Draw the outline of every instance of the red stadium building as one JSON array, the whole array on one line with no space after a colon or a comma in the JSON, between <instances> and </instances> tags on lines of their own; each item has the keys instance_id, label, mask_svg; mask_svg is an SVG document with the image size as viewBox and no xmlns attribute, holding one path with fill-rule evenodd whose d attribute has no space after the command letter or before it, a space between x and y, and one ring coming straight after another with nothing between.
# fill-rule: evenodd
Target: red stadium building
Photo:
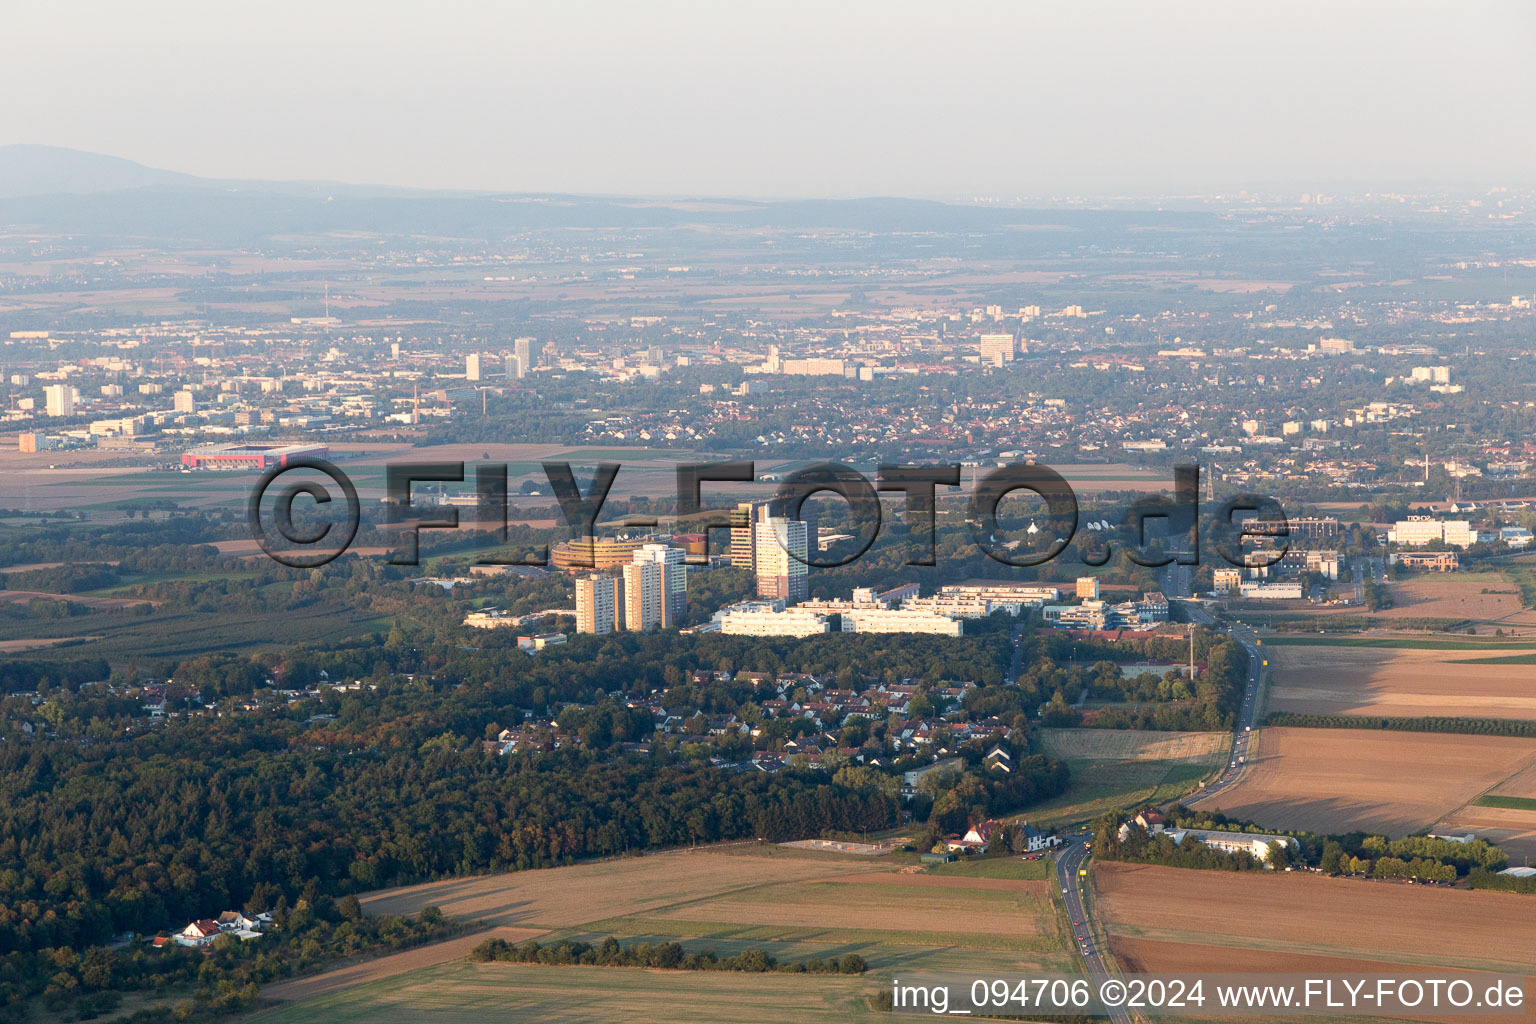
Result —
<instances>
[{"instance_id":1,"label":"red stadium building","mask_svg":"<svg viewBox=\"0 0 1536 1024\"><path fill-rule=\"evenodd\" d=\"M286 467L293 459L306 458L328 459L328 447L324 445L273 446L230 444L204 447L184 453L181 458L182 467L191 470L263 470L276 466Z\"/></svg>"}]
</instances>

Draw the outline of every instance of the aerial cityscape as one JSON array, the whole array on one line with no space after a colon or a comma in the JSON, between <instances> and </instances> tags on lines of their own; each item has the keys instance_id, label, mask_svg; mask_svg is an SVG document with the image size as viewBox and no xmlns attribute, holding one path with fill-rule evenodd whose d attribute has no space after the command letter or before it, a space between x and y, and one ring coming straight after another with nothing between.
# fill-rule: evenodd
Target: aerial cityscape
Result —
<instances>
[{"instance_id":1,"label":"aerial cityscape","mask_svg":"<svg viewBox=\"0 0 1536 1024\"><path fill-rule=\"evenodd\" d=\"M240 156L214 127L205 152L59 99L57 132L26 110L0 118L0 1021L38 1021L860 1021L907 1013L1127 1023L1157 1018L1530 1019L1523 992L1536 964L1536 168L1504 139L1456 145L1448 129L1410 144L1358 113L1368 147L1290 110L1276 124L1298 151L1264 175L1241 159L1253 125L1096 179L1062 155L1118 119L1084 83L1079 126L1036 135L1040 165L1002 174L969 112L942 131L931 108L895 143L884 107L860 123L858 73L886 76L886 54L858 51L844 76L777 22L708 54L692 16L667 6L654 26L620 13L590 44L617 69L658 66L633 101L531 85L548 108L511 164L454 151L433 180L417 152L379 162L375 127L343 83L306 64L293 91L245 92L263 44L190 7L177 37L226 48L232 76L209 87L295 126ZM776 140L784 116L827 96L868 148L817 178L774 157L702 158L712 110L735 101ZM498 37L594 67L563 13L466 13L469 85ZM677 162L635 148L594 169L575 119L597 110L622 142L626 116L663 119ZM647 112L675 74L757 66L771 53L819 68L776 100L743 81L698 82ZM1332 978L1465 989L1473 1001L1303 1001ZM1424 33L1463 31L1421 9L1396 28L1370 66L1403 74ZM106 51L40 14L28 28L71 68ZM391 13L348 60L394 55L412 31ZM1501 63L1510 133L1536 80ZM1220 979L1285 988L1270 1004L1228 1000ZM420 42L424 76L455 64L433 27ZM901 170L878 176L891 146L940 147ZM967 56L935 41L932 72L964 77ZM151 68L129 95L174 103ZM1124 57L1138 30L1122 21L1103 44ZM421 110L472 111L425 85ZM876 39L922 31L905 10ZM326 147L314 113L356 148ZM998 27L1022 16L975 4Z\"/></svg>"}]
</instances>

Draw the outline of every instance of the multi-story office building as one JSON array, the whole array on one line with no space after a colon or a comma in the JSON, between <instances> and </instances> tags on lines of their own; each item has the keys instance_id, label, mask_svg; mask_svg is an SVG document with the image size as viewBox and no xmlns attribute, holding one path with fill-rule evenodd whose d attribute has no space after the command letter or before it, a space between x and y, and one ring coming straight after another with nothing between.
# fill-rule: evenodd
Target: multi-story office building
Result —
<instances>
[{"instance_id":1,"label":"multi-story office building","mask_svg":"<svg viewBox=\"0 0 1536 1024\"><path fill-rule=\"evenodd\" d=\"M1477 542L1477 532L1471 529L1469 521L1463 520L1437 520L1430 517L1411 517L1407 520L1397 521L1388 531L1388 542L1411 546L1418 546L1434 542L1442 542L1451 547L1466 547Z\"/></svg>"},{"instance_id":2,"label":"multi-story office building","mask_svg":"<svg viewBox=\"0 0 1536 1024\"><path fill-rule=\"evenodd\" d=\"M75 389L71 386L66 384L49 386L45 388L45 410L47 415L55 417L73 416L76 399Z\"/></svg>"},{"instance_id":3,"label":"multi-story office building","mask_svg":"<svg viewBox=\"0 0 1536 1024\"><path fill-rule=\"evenodd\" d=\"M1328 541L1336 539L1339 533L1340 524L1337 518L1326 516L1322 517L1300 517L1288 519L1291 536L1315 540Z\"/></svg>"},{"instance_id":4,"label":"multi-story office building","mask_svg":"<svg viewBox=\"0 0 1536 1024\"><path fill-rule=\"evenodd\" d=\"M477 381L481 380L481 357L477 354L469 354L466 359L466 379L469 381Z\"/></svg>"},{"instance_id":5,"label":"multi-story office building","mask_svg":"<svg viewBox=\"0 0 1536 1024\"><path fill-rule=\"evenodd\" d=\"M998 367L1015 359L1015 341L1011 334L1002 333L980 334L978 345L981 362L985 365Z\"/></svg>"},{"instance_id":6,"label":"multi-story office building","mask_svg":"<svg viewBox=\"0 0 1536 1024\"><path fill-rule=\"evenodd\" d=\"M514 356L517 362L517 375L519 379L526 376L533 367L533 352L532 348L534 340L532 337L520 337L514 340Z\"/></svg>"}]
</instances>

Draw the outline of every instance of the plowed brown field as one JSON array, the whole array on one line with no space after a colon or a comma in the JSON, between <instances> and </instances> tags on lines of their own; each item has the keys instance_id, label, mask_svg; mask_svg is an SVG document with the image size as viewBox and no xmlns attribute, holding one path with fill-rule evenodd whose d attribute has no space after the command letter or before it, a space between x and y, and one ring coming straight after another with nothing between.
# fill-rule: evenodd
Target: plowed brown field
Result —
<instances>
[{"instance_id":1,"label":"plowed brown field","mask_svg":"<svg viewBox=\"0 0 1536 1024\"><path fill-rule=\"evenodd\" d=\"M1385 731L1270 727L1263 730L1245 776L1234 788L1192 803L1195 807L1222 811L1268 828L1299 829L1335 834L1358 830L1398 837L1426 828L1518 771L1536 763L1536 740L1510 737Z\"/></svg>"},{"instance_id":2,"label":"plowed brown field","mask_svg":"<svg viewBox=\"0 0 1536 1024\"><path fill-rule=\"evenodd\" d=\"M1276 678L1268 702L1268 710L1319 714L1397 717L1439 717L1444 716L1536 719L1536 668L1530 665L1482 663L1481 652L1461 650L1421 650L1315 646L1272 647ZM1492 651L1485 657L1496 657L1506 652Z\"/></svg>"}]
</instances>

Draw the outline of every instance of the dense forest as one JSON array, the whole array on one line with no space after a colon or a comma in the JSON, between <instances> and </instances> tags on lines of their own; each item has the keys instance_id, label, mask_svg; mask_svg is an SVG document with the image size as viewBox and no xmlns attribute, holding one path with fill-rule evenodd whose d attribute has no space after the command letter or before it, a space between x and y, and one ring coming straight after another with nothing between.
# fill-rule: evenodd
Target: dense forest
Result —
<instances>
[{"instance_id":1,"label":"dense forest","mask_svg":"<svg viewBox=\"0 0 1536 1024\"><path fill-rule=\"evenodd\" d=\"M546 866L654 847L754 836L775 841L837 831L889 828L897 822L895 801L874 786L855 790L817 775L730 773L662 758L596 762L588 752L502 759L429 742L420 749L285 749L273 738L177 725L129 743L4 745L0 753L0 951L99 945L121 931L154 932L231 907L263 908L310 893L336 894L468 873Z\"/></svg>"}]
</instances>

